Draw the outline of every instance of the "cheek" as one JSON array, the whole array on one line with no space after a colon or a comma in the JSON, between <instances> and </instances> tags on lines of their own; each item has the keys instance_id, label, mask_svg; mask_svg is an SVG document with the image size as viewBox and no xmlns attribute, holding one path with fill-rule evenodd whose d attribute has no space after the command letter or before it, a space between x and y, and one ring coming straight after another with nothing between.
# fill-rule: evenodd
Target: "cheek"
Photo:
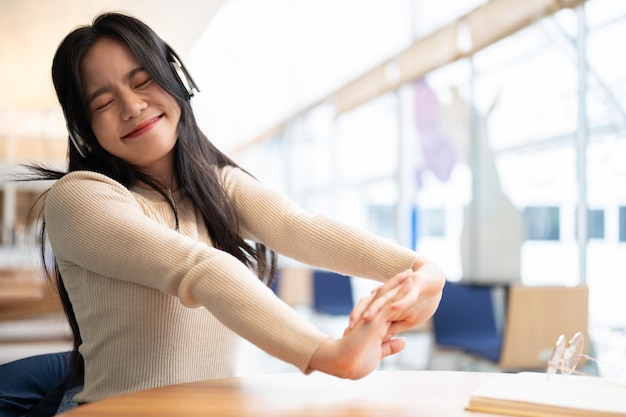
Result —
<instances>
[{"instance_id":1,"label":"cheek","mask_svg":"<svg viewBox=\"0 0 626 417\"><path fill-rule=\"evenodd\" d=\"M92 130L99 142L101 137L103 133L103 124L98 121L96 121L92 120L90 124Z\"/></svg>"},{"instance_id":2,"label":"cheek","mask_svg":"<svg viewBox=\"0 0 626 417\"><path fill-rule=\"evenodd\" d=\"M181 111L180 109L177 105L174 110L170 111L171 121L172 127L174 130L173 134L175 135L174 140L178 140L179 131L181 116Z\"/></svg>"},{"instance_id":3,"label":"cheek","mask_svg":"<svg viewBox=\"0 0 626 417\"><path fill-rule=\"evenodd\" d=\"M172 113L174 116L174 120L177 125L180 121L181 115L181 110L177 102L173 99L171 99L172 103L171 104L172 109L173 109Z\"/></svg>"},{"instance_id":4,"label":"cheek","mask_svg":"<svg viewBox=\"0 0 626 417\"><path fill-rule=\"evenodd\" d=\"M112 138L113 132L111 123L106 121L105 118L99 117L91 120L91 127L94 134L98 142L104 149L109 150L110 146L109 145L113 142Z\"/></svg>"}]
</instances>

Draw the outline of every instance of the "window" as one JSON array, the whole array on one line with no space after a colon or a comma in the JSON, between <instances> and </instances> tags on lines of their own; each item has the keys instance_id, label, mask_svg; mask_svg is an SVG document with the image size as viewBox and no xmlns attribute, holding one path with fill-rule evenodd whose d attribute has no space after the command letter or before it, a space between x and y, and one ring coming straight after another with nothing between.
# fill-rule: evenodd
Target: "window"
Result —
<instances>
[{"instance_id":1,"label":"window","mask_svg":"<svg viewBox=\"0 0 626 417\"><path fill-rule=\"evenodd\" d=\"M588 239L605 239L605 211L602 209L589 209L587 217L587 231ZM578 236L578 229L576 223L575 228L576 232L576 236Z\"/></svg>"},{"instance_id":2,"label":"window","mask_svg":"<svg viewBox=\"0 0 626 417\"><path fill-rule=\"evenodd\" d=\"M623 206L619 208L619 241L622 242L626 242L626 207Z\"/></svg>"},{"instance_id":3,"label":"window","mask_svg":"<svg viewBox=\"0 0 626 417\"><path fill-rule=\"evenodd\" d=\"M420 234L424 236L434 236L443 237L445 236L446 226L445 209L420 209L418 217Z\"/></svg>"},{"instance_id":4,"label":"window","mask_svg":"<svg viewBox=\"0 0 626 417\"><path fill-rule=\"evenodd\" d=\"M559 207L526 207L524 215L526 240L541 240L558 241L560 238L560 227L559 223L560 219L560 211Z\"/></svg>"},{"instance_id":5,"label":"window","mask_svg":"<svg viewBox=\"0 0 626 417\"><path fill-rule=\"evenodd\" d=\"M369 224L368 229L381 236L391 239L395 239L395 229L396 211L395 207L386 205L369 205L368 210Z\"/></svg>"},{"instance_id":6,"label":"window","mask_svg":"<svg viewBox=\"0 0 626 417\"><path fill-rule=\"evenodd\" d=\"M605 235L604 224L605 226L605 211L601 209L597 209L595 210L589 210L588 215L588 238L593 239L604 239Z\"/></svg>"}]
</instances>

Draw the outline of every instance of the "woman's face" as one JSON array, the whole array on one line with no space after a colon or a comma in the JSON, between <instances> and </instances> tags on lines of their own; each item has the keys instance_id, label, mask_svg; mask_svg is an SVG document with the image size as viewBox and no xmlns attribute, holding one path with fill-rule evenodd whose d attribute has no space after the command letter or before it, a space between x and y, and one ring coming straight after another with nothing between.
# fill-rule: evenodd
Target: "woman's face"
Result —
<instances>
[{"instance_id":1,"label":"woman's face","mask_svg":"<svg viewBox=\"0 0 626 417\"><path fill-rule=\"evenodd\" d=\"M170 95L149 75L126 45L112 38L102 38L95 43L93 47L84 54L80 64L80 73L82 85L85 92L91 127L99 143L105 150L130 164L142 172L164 178L171 178L173 171L173 149L177 140L178 125L181 114L180 108L174 98Z\"/></svg>"}]
</instances>

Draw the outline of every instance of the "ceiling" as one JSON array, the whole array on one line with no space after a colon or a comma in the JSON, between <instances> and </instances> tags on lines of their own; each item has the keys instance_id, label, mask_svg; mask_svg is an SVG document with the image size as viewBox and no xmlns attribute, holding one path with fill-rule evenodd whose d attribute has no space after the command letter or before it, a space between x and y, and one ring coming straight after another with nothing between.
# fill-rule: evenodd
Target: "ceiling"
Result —
<instances>
[{"instance_id":1,"label":"ceiling","mask_svg":"<svg viewBox=\"0 0 626 417\"><path fill-rule=\"evenodd\" d=\"M95 15L103 11L118 11L127 13L139 18L148 24L184 58L225 0L186 0L182 1L158 0L0 0L0 108L17 110L38 109L57 106L50 75L51 62L56 48L65 35L75 27L90 23Z\"/></svg>"}]
</instances>

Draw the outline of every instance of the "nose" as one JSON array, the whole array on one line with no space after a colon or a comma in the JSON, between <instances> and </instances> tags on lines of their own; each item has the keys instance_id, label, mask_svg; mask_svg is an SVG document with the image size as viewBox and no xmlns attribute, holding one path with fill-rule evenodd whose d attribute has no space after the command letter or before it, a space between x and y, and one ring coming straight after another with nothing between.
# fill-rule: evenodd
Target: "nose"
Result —
<instances>
[{"instance_id":1,"label":"nose","mask_svg":"<svg viewBox=\"0 0 626 417\"><path fill-rule=\"evenodd\" d=\"M120 98L121 102L121 116L124 121L134 118L140 115L143 110L147 107L147 103L140 95L135 92L131 90L127 92Z\"/></svg>"}]
</instances>

